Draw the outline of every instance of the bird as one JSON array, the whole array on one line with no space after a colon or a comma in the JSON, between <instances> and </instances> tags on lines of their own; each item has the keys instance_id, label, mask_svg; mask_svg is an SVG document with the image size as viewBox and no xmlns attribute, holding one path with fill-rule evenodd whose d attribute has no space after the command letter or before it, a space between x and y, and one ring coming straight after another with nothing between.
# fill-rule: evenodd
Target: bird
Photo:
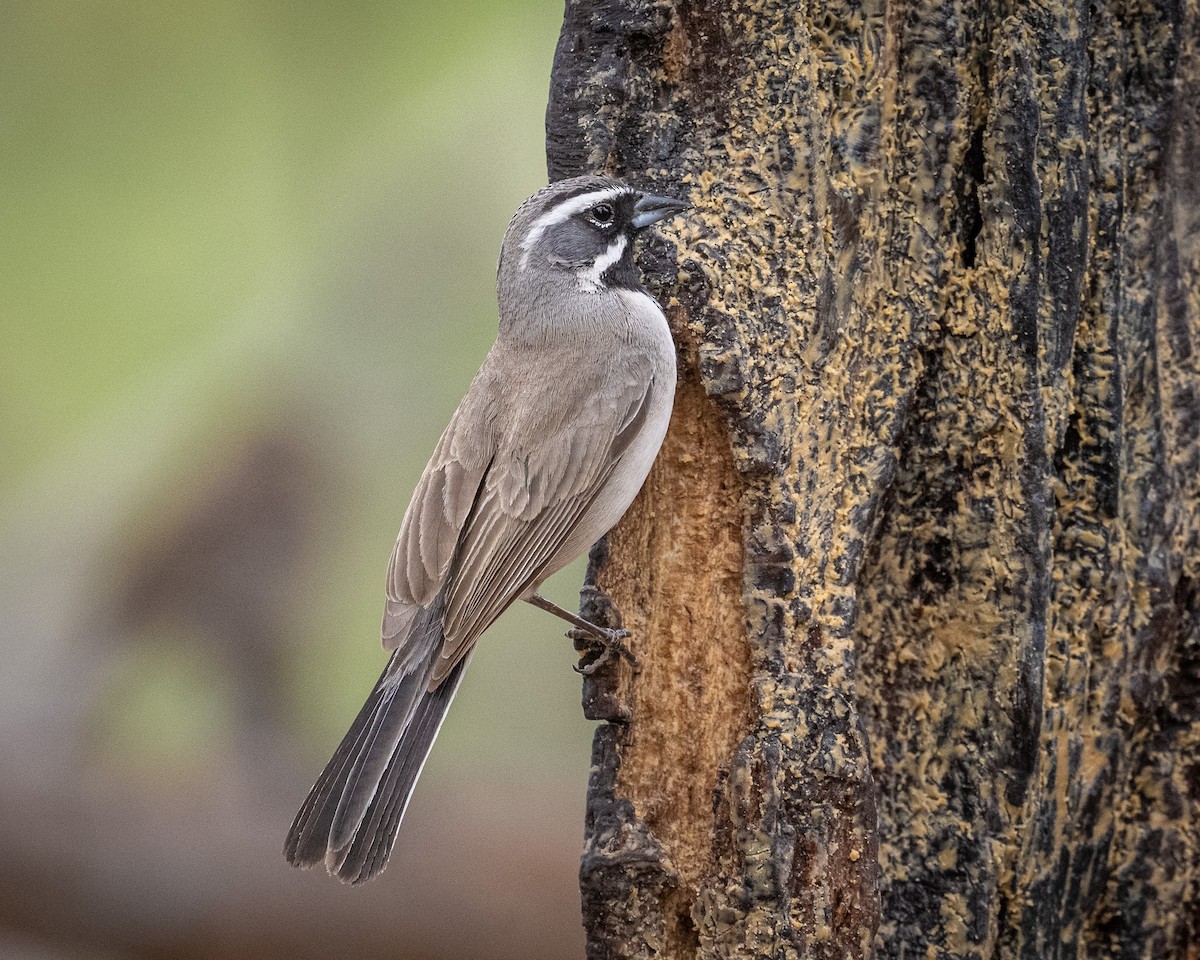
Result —
<instances>
[{"instance_id":1,"label":"bird","mask_svg":"<svg viewBox=\"0 0 1200 960\"><path fill-rule=\"evenodd\" d=\"M599 627L540 596L539 587L614 527L640 490L666 435L676 387L676 349L662 308L642 285L634 259L635 239L649 226L688 209L689 202L642 191L609 176L589 175L556 181L538 191L519 207L504 234L497 270L498 326L496 340L442 435L413 493L388 564L382 640L391 657L365 703L300 809L286 839L284 857L296 867L324 865L331 877L358 884L383 871L417 780L481 634L515 601L525 601L572 623L572 635L589 637L608 652L624 652L625 631Z\"/></svg>"}]
</instances>

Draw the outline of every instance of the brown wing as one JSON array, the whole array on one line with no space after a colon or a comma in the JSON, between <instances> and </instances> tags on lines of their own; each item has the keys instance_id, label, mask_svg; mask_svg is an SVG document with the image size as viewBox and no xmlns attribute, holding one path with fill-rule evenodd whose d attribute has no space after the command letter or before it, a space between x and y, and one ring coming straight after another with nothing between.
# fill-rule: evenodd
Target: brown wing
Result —
<instances>
[{"instance_id":1,"label":"brown wing","mask_svg":"<svg viewBox=\"0 0 1200 960\"><path fill-rule=\"evenodd\" d=\"M382 629L383 645L393 650L403 641L415 612L432 601L445 582L462 530L473 508L496 449L495 402L489 383L489 372L486 364L450 421L420 479L405 514L388 566L386 603Z\"/></svg>"},{"instance_id":2,"label":"brown wing","mask_svg":"<svg viewBox=\"0 0 1200 960\"><path fill-rule=\"evenodd\" d=\"M511 432L516 436L540 436L542 441L527 451L511 445L501 449L483 479L477 502L464 529L448 587L442 654L429 683L432 689L446 677L500 613L543 577L549 564L607 482L629 442L641 428L652 384L633 379L608 392L608 397L580 396L578 404L572 404L562 389L549 424L543 419L536 430L528 423Z\"/></svg>"}]
</instances>

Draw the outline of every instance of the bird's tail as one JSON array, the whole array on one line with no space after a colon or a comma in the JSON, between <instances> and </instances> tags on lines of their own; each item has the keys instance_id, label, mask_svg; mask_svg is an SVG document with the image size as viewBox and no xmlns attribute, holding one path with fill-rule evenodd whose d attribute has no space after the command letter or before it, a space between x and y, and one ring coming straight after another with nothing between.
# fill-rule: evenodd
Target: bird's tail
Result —
<instances>
[{"instance_id":1,"label":"bird's tail","mask_svg":"<svg viewBox=\"0 0 1200 960\"><path fill-rule=\"evenodd\" d=\"M419 612L407 642L395 652L367 700L303 804L289 832L283 853L294 866L309 867L323 862L330 874L345 882L357 883L370 879L385 867L414 787L443 720L460 683L468 661L464 657L434 690L428 690L430 676L440 653L442 635L440 602Z\"/></svg>"}]
</instances>

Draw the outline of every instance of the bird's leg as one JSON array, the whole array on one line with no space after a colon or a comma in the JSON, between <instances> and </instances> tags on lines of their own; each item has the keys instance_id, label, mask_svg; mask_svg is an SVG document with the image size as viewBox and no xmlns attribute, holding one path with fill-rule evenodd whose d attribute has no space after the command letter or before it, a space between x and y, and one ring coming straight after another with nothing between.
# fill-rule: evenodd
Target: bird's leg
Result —
<instances>
[{"instance_id":1,"label":"bird's leg","mask_svg":"<svg viewBox=\"0 0 1200 960\"><path fill-rule=\"evenodd\" d=\"M616 631L596 625L571 612L536 593L534 593L524 598L527 602L572 624L580 631L596 639L604 641L609 640ZM620 633L628 637L628 632L621 629Z\"/></svg>"},{"instance_id":2,"label":"bird's leg","mask_svg":"<svg viewBox=\"0 0 1200 960\"><path fill-rule=\"evenodd\" d=\"M523 598L532 605L552 614L572 624L575 628L566 635L572 639L590 639L597 642L605 648L597 660L583 667L575 667L576 671L585 675L590 675L611 658L614 652L627 658L636 671L639 665L636 657L623 641L630 636L629 631L622 629L610 629L594 624L548 600L536 592Z\"/></svg>"}]
</instances>

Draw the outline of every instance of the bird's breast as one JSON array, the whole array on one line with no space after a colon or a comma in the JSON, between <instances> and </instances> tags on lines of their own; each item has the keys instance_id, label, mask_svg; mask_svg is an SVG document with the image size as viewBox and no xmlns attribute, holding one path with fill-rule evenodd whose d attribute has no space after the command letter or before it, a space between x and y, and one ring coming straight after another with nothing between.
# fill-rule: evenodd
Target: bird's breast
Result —
<instances>
[{"instance_id":1,"label":"bird's breast","mask_svg":"<svg viewBox=\"0 0 1200 960\"><path fill-rule=\"evenodd\" d=\"M643 377L647 392L645 412L639 431L626 446L607 483L551 564L547 575L564 566L591 546L620 520L643 485L664 440L672 411L676 377L675 349L666 320L659 306L647 293L622 290L629 325L624 344L617 349L613 371L615 376L628 375Z\"/></svg>"}]
</instances>

